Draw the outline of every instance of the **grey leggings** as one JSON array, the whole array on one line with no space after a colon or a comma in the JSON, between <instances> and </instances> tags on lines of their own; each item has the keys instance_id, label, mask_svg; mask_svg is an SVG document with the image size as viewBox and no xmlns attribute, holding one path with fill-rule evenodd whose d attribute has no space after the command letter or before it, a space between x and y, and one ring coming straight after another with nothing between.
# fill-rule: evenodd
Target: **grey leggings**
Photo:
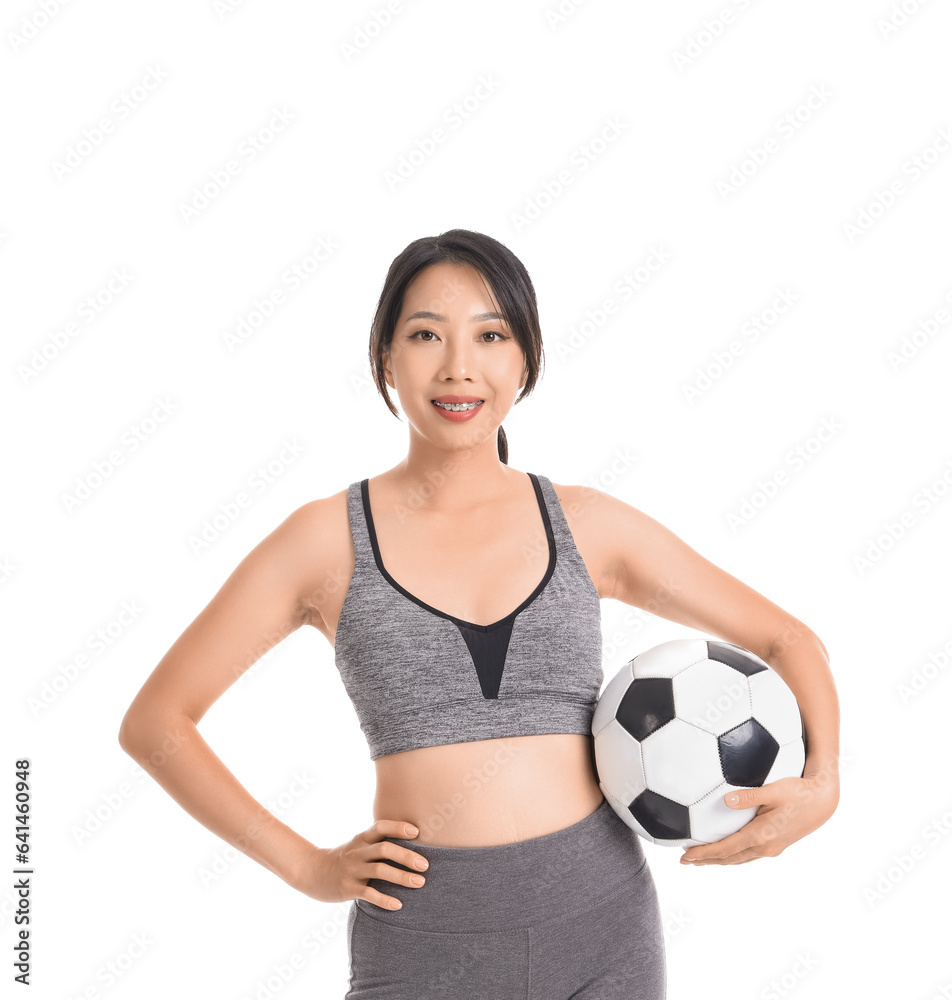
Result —
<instances>
[{"instance_id":1,"label":"grey leggings","mask_svg":"<svg viewBox=\"0 0 952 1000\"><path fill-rule=\"evenodd\" d=\"M369 879L367 884L402 901L400 910L389 910L362 899L353 900L347 921L351 976L345 1000L623 1000L664 1000L666 988L664 941L655 886L638 836L623 823L606 799L595 811L573 825L545 835L509 844L475 848L432 847L412 839L386 838L418 852L429 860L425 886L413 888L385 880ZM412 871L396 861L387 862L402 870Z\"/></svg>"}]
</instances>

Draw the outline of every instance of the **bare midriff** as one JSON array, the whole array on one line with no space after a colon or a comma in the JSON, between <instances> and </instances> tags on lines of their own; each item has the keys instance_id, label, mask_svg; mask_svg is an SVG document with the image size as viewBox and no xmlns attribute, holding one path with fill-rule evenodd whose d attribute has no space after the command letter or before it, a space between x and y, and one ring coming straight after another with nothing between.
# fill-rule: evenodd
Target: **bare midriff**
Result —
<instances>
[{"instance_id":1,"label":"bare midriff","mask_svg":"<svg viewBox=\"0 0 952 1000\"><path fill-rule=\"evenodd\" d=\"M379 757L375 760L377 784L373 810L374 819L394 819L417 825L420 832L413 840L415 844L452 847L481 847L511 843L551 833L574 824L595 811L604 800L596 778L592 757L592 736L580 734L547 734L490 739L422 748Z\"/></svg>"}]
</instances>

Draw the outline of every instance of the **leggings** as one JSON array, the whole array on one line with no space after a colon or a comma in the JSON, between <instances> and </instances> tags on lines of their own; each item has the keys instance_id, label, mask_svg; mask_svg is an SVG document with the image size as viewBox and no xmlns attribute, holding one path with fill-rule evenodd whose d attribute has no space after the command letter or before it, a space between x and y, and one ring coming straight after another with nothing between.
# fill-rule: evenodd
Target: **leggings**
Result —
<instances>
[{"instance_id":1,"label":"leggings","mask_svg":"<svg viewBox=\"0 0 952 1000\"><path fill-rule=\"evenodd\" d=\"M400 910L390 910L360 898L353 900L347 922L350 976L346 1000L623 1000L664 1000L666 993L665 950L656 890L639 838L617 815L605 799L595 811L565 829L514 843L472 848L429 846L412 839L385 838L427 857L426 883L418 889L371 877L367 884L402 901ZM387 863L407 872L414 870L387 858Z\"/></svg>"}]
</instances>

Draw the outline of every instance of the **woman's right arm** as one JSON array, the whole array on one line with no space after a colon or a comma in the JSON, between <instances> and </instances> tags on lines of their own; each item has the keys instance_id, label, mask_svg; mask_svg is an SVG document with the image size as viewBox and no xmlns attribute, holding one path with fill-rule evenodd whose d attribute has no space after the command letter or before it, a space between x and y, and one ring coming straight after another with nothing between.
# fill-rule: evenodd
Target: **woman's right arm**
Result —
<instances>
[{"instance_id":1,"label":"woman's right arm","mask_svg":"<svg viewBox=\"0 0 952 1000\"><path fill-rule=\"evenodd\" d=\"M320 611L308 596L320 592L330 579L340 579L344 560L334 526L346 519L346 495L312 501L295 511L244 558L209 603L158 663L125 713L119 732L119 744L191 815L205 827L311 898L331 903L359 897L385 908L400 908L400 900L369 886L368 879L377 878L411 887L413 875L387 863L393 860L409 867L424 857L384 839L416 837L402 820L380 819L339 847L319 848L279 820L248 792L200 735L196 726L213 702L267 651L306 622L320 619ZM258 725L253 714L248 722L249 741L254 739Z\"/></svg>"},{"instance_id":2,"label":"woman's right arm","mask_svg":"<svg viewBox=\"0 0 952 1000\"><path fill-rule=\"evenodd\" d=\"M317 849L261 805L232 774L199 733L197 725L214 701L268 650L309 620L312 613L306 598L320 569L321 536L321 506L329 501L319 499L296 510L249 553L225 581L220 590L179 637L151 673L125 713L119 732L119 743L189 814L217 835L292 885L297 884ZM256 718L248 718L249 740L255 739Z\"/></svg>"}]
</instances>

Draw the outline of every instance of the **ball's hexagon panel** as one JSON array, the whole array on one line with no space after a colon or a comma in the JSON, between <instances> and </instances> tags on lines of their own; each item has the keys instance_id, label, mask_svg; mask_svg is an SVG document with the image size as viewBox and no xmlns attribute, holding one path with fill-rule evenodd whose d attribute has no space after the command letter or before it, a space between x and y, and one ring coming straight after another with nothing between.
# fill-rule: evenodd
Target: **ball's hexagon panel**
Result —
<instances>
[{"instance_id":1,"label":"ball's hexagon panel","mask_svg":"<svg viewBox=\"0 0 952 1000\"><path fill-rule=\"evenodd\" d=\"M738 725L751 717L751 703L747 677L724 664L706 659L693 665L676 675L672 680L674 703L677 718L690 723L716 736Z\"/></svg>"},{"instance_id":2,"label":"ball's hexagon panel","mask_svg":"<svg viewBox=\"0 0 952 1000\"><path fill-rule=\"evenodd\" d=\"M805 750L802 739L798 738L780 747L773 765L764 782L765 784L783 777L802 777L805 763Z\"/></svg>"},{"instance_id":3,"label":"ball's hexagon panel","mask_svg":"<svg viewBox=\"0 0 952 1000\"><path fill-rule=\"evenodd\" d=\"M749 822L757 813L758 807L739 809L732 808L723 801L724 795L741 787L724 782L698 802L690 807L690 818L692 836L705 843L714 843L736 832Z\"/></svg>"},{"instance_id":4,"label":"ball's hexagon panel","mask_svg":"<svg viewBox=\"0 0 952 1000\"><path fill-rule=\"evenodd\" d=\"M685 805L695 802L726 778L722 773L716 737L681 720L675 719L642 742L641 747L646 787Z\"/></svg>"},{"instance_id":5,"label":"ball's hexagon panel","mask_svg":"<svg viewBox=\"0 0 952 1000\"><path fill-rule=\"evenodd\" d=\"M634 677L671 677L691 664L707 657L707 644L705 640L680 639L663 642L642 652L631 661Z\"/></svg>"},{"instance_id":6,"label":"ball's hexagon panel","mask_svg":"<svg viewBox=\"0 0 952 1000\"><path fill-rule=\"evenodd\" d=\"M644 774L641 746L615 719L600 730L594 741L597 779L615 799L628 803L647 787Z\"/></svg>"}]
</instances>

